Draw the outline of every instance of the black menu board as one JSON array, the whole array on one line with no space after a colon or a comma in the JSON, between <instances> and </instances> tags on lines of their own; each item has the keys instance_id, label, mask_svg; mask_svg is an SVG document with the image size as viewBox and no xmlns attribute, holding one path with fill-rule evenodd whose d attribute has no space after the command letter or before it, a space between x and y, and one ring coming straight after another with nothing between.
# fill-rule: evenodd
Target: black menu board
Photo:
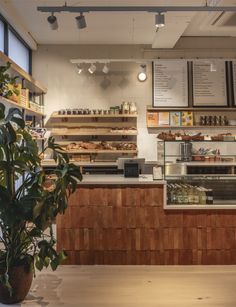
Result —
<instances>
[{"instance_id":1,"label":"black menu board","mask_svg":"<svg viewBox=\"0 0 236 307\"><path fill-rule=\"evenodd\" d=\"M208 60L200 61L202 60L193 61L193 106L227 106L227 100L226 77L226 72L225 61L221 60L216 60L212 61Z\"/></svg>"},{"instance_id":2,"label":"black menu board","mask_svg":"<svg viewBox=\"0 0 236 307\"><path fill-rule=\"evenodd\" d=\"M188 107L188 79L187 60L158 60L153 62L153 107Z\"/></svg>"},{"instance_id":3,"label":"black menu board","mask_svg":"<svg viewBox=\"0 0 236 307\"><path fill-rule=\"evenodd\" d=\"M236 61L232 61L233 75L233 84L234 98L234 106L236 106Z\"/></svg>"}]
</instances>

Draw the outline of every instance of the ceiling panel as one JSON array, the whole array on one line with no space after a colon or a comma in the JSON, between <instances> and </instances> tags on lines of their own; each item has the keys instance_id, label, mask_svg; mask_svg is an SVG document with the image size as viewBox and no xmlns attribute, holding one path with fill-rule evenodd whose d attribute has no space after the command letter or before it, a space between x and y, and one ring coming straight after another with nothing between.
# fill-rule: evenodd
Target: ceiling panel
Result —
<instances>
[{"instance_id":1,"label":"ceiling panel","mask_svg":"<svg viewBox=\"0 0 236 307\"><path fill-rule=\"evenodd\" d=\"M63 13L57 14L59 29L55 31L50 30L47 20L49 14L36 11L38 6L64 5L65 1L59 0L0 0L0 10L3 5L9 7L8 11L18 17L18 20L35 40L39 44L145 44L149 44L156 48L172 48L182 35L189 36L223 36L236 35L236 26L224 27L217 25L213 27L208 25L211 21L218 13L184 13L168 13L167 23L166 29L160 29L157 35L154 22L154 14L145 12L141 13L118 13L112 12L108 13L96 12L86 14L87 28L82 30L77 29L75 21L77 14L71 13ZM114 5L118 6L125 5L176 5L191 5L195 6L205 4L205 0L123 0L119 1L109 0L104 1L96 0L68 0L66 5L78 5L82 6L91 5ZM208 0L208 3L214 5L236 5L236 1Z\"/></svg>"}]
</instances>

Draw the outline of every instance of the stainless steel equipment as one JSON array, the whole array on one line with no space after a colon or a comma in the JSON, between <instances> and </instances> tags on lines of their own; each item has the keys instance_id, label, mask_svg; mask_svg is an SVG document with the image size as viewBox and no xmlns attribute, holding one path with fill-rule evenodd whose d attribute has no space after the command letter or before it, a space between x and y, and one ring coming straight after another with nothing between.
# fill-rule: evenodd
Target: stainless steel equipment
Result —
<instances>
[{"instance_id":1,"label":"stainless steel equipment","mask_svg":"<svg viewBox=\"0 0 236 307\"><path fill-rule=\"evenodd\" d=\"M192 143L190 142L182 142L184 143L180 143L180 149L181 161L186 161L184 162L191 161L192 161Z\"/></svg>"}]
</instances>

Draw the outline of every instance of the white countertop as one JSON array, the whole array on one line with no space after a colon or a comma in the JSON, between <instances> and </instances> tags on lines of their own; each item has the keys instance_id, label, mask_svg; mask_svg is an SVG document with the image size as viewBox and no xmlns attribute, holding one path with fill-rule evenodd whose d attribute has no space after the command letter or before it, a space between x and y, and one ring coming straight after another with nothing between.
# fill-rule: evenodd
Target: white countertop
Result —
<instances>
[{"instance_id":1,"label":"white countertop","mask_svg":"<svg viewBox=\"0 0 236 307\"><path fill-rule=\"evenodd\" d=\"M153 180L153 176L151 175L140 175L139 178L126 178L122 175L83 175L83 180L77 184L82 185L89 185L87 184L96 185L101 185L103 184L108 185L112 185L116 184L121 185L149 185L153 184L158 185L165 185L167 181L161 180Z\"/></svg>"}]
</instances>

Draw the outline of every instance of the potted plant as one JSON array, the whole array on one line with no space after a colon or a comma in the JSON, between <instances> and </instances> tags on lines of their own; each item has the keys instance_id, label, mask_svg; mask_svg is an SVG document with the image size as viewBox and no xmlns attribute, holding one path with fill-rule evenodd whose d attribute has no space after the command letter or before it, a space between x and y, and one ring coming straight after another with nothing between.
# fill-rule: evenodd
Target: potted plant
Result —
<instances>
[{"instance_id":1,"label":"potted plant","mask_svg":"<svg viewBox=\"0 0 236 307\"><path fill-rule=\"evenodd\" d=\"M6 98L14 97L19 95L19 90L18 90L16 81L18 77L11 77L9 73L7 72L11 66L11 64L10 62L6 62L8 63L4 66L0 66L0 96L2 96Z\"/></svg>"},{"instance_id":2,"label":"potted plant","mask_svg":"<svg viewBox=\"0 0 236 307\"><path fill-rule=\"evenodd\" d=\"M57 166L46 174L41 165L37 145L35 140L33 140L24 122L22 113L18 108L10 109L6 116L4 104L0 104L0 231L0 277L0 302L10 304L18 302L23 300L29 291L35 269L41 270L45 267L51 266L54 271L60 263L67 257L64 251L57 252L55 249L55 239L53 233L52 225L57 215L64 213L67 207L69 195L75 191L78 180L83 180L79 167L70 163L68 157L59 146L55 143L53 138L49 138L48 143L44 150L50 149L52 153ZM45 230L50 230L47 234Z\"/></svg>"}]
</instances>

